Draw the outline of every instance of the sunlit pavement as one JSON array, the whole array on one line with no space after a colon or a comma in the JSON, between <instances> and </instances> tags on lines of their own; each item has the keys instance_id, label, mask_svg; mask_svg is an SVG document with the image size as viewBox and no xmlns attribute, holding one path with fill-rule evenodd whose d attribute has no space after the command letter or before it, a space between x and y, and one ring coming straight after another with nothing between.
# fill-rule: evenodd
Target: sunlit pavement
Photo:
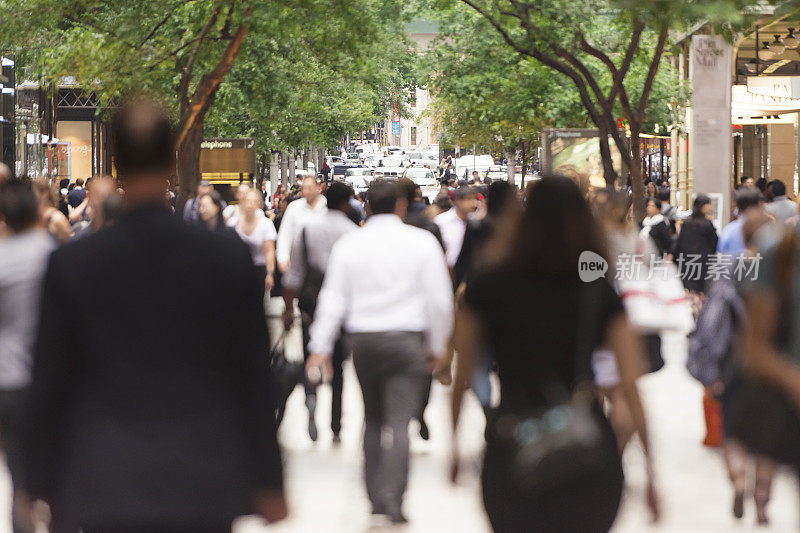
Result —
<instances>
[{"instance_id":1,"label":"sunlit pavement","mask_svg":"<svg viewBox=\"0 0 800 533\"><path fill-rule=\"evenodd\" d=\"M298 387L290 399L280 436L284 449L291 518L270 528L253 518L243 518L236 526L235 533L284 532L348 532L394 530L421 532L489 532L481 502L478 475L482 441L483 415L473 397L468 398L460 442L462 453L466 458L459 486L450 485L447 476L449 449L449 392L438 384L434 387L426 418L431 429L431 441L425 442L418 437L416 423L412 423L412 457L411 474L405 507L410 524L392 528L386 523L371 517L361 478L362 401L352 366L348 363L345 376L343 442L337 447L332 446L329 426L330 389L326 386L319 391L317 420L320 430L319 442L312 443L307 434L307 420L302 389ZM731 515L731 492L719 451L704 448L699 444L704 435L701 406L701 389L685 372L685 341L671 338L665 342L667 365L660 373L643 378L641 385L656 454L664 517L659 525L651 526L643 501L644 478L638 442L630 446L625 457L627 483L626 498L614 529L614 533L636 533L647 531L675 533L782 532L796 531L800 522L799 499L794 478L784 471L776 479L769 511L772 524L768 527L756 527L753 505L749 501L744 520L737 522ZM9 491L7 477L4 472L0 498L8 503ZM10 523L3 521L0 533L11 532ZM292 339L292 351L299 349L298 339Z\"/></svg>"}]
</instances>

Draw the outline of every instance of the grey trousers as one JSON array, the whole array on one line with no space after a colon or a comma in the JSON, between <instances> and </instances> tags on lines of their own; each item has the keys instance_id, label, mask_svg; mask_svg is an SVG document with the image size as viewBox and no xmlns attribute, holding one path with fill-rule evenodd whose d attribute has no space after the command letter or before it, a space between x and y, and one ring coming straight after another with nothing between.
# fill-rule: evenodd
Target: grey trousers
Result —
<instances>
[{"instance_id":1,"label":"grey trousers","mask_svg":"<svg viewBox=\"0 0 800 533\"><path fill-rule=\"evenodd\" d=\"M408 479L409 455L408 423L419 411L427 376L431 373L428 369L424 334L413 332L354 333L347 336L353 351L353 361L361 387L364 401L366 427L364 436L365 478L368 496L375 510L389 514L399 513Z\"/></svg>"}]
</instances>

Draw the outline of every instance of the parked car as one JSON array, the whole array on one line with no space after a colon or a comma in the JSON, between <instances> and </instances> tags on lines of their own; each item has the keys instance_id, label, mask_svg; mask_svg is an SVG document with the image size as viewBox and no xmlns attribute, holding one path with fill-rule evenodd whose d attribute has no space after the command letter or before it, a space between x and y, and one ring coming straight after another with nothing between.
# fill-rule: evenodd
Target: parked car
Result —
<instances>
[{"instance_id":1,"label":"parked car","mask_svg":"<svg viewBox=\"0 0 800 533\"><path fill-rule=\"evenodd\" d=\"M433 203L440 191L440 184L436 177L436 174L432 170L422 167L412 167L405 170L403 177L411 179L416 185L420 186L423 196L429 200L429 203Z\"/></svg>"},{"instance_id":2,"label":"parked car","mask_svg":"<svg viewBox=\"0 0 800 533\"><path fill-rule=\"evenodd\" d=\"M377 166L374 170L374 178L395 178L402 176L406 169L410 164L407 157L399 156L393 156L391 157L385 157L379 160Z\"/></svg>"},{"instance_id":3,"label":"parked car","mask_svg":"<svg viewBox=\"0 0 800 533\"><path fill-rule=\"evenodd\" d=\"M365 165L373 168L378 166L378 162L384 157L381 153L370 153L362 157L362 161Z\"/></svg>"},{"instance_id":4,"label":"parked car","mask_svg":"<svg viewBox=\"0 0 800 533\"><path fill-rule=\"evenodd\" d=\"M347 170L342 180L345 183L349 185L353 188L355 193L359 193L366 192L373 177L371 168L352 168Z\"/></svg>"},{"instance_id":5,"label":"parked car","mask_svg":"<svg viewBox=\"0 0 800 533\"><path fill-rule=\"evenodd\" d=\"M372 182L374 170L370 168L361 166L362 167L351 168L347 169L344 176L344 181L347 181L347 178L354 176L358 176L363 177L367 183Z\"/></svg>"},{"instance_id":6,"label":"parked car","mask_svg":"<svg viewBox=\"0 0 800 533\"><path fill-rule=\"evenodd\" d=\"M421 167L436 168L438 163L438 156L427 152L415 151L409 151L404 155L407 155L412 165Z\"/></svg>"},{"instance_id":7,"label":"parked car","mask_svg":"<svg viewBox=\"0 0 800 533\"><path fill-rule=\"evenodd\" d=\"M331 177L330 180L335 181L343 179L348 169L361 168L362 166L361 164L349 161L347 162L337 164L332 167Z\"/></svg>"}]
</instances>

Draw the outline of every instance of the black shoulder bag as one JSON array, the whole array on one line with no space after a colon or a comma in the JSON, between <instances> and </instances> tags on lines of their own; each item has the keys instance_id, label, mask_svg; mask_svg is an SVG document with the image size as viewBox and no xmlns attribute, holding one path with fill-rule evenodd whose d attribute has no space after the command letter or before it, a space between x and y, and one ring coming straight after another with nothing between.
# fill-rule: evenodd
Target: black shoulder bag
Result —
<instances>
[{"instance_id":1,"label":"black shoulder bag","mask_svg":"<svg viewBox=\"0 0 800 533\"><path fill-rule=\"evenodd\" d=\"M305 315L303 318L309 321L313 318L317 303L317 300L323 284L324 276L324 272L313 267L310 263L305 229L303 228L301 238L303 249L305 275L298 294L298 306L301 312Z\"/></svg>"},{"instance_id":2,"label":"black shoulder bag","mask_svg":"<svg viewBox=\"0 0 800 533\"><path fill-rule=\"evenodd\" d=\"M591 356L596 340L600 292L596 283L583 285L580 290L576 358L576 381L571 392L554 380L546 386L547 406L529 412L506 414L498 418L494 425L494 431L500 445L505 447L513 456L510 475L514 478L520 491L532 497L546 493L560 486L568 485L606 471L609 463L609 450L615 450L614 446L608 444L608 434L601 425L591 370Z\"/></svg>"}]
</instances>

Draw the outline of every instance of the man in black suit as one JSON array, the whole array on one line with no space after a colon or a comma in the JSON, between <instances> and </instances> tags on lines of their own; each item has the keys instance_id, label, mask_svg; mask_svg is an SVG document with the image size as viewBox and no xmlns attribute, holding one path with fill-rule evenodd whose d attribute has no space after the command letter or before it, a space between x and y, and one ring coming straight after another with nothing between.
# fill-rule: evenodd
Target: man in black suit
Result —
<instances>
[{"instance_id":1,"label":"man in black suit","mask_svg":"<svg viewBox=\"0 0 800 533\"><path fill-rule=\"evenodd\" d=\"M191 228L169 213L164 202L164 184L174 168L174 138L170 124L154 105L140 102L121 107L112 123L114 159L125 194L128 212L114 225L54 252L46 275L40 329L35 353L26 449L27 491L51 505L55 531L77 532L216 532L229 531L234 517L254 512L273 522L286 516L281 459L277 442L268 358L269 342L263 308L263 287L246 246L236 239ZM74 284L74 273L79 272L86 283Z\"/></svg>"}]
</instances>

